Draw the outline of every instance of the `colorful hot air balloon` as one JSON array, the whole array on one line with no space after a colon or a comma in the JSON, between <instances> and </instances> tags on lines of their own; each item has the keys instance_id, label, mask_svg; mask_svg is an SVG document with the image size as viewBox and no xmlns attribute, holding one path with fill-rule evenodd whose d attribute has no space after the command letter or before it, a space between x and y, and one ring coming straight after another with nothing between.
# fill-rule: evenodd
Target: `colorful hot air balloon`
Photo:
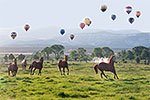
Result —
<instances>
[{"instance_id":1,"label":"colorful hot air balloon","mask_svg":"<svg viewBox=\"0 0 150 100\"><path fill-rule=\"evenodd\" d=\"M132 7L131 6L128 6L126 7L126 11L129 15L132 11Z\"/></svg>"},{"instance_id":2,"label":"colorful hot air balloon","mask_svg":"<svg viewBox=\"0 0 150 100\"><path fill-rule=\"evenodd\" d=\"M92 21L88 18L86 18L85 17L84 22L85 25L89 25L91 22Z\"/></svg>"},{"instance_id":3,"label":"colorful hot air balloon","mask_svg":"<svg viewBox=\"0 0 150 100\"><path fill-rule=\"evenodd\" d=\"M132 18L129 18L129 22L132 24L134 22L134 18L130 17Z\"/></svg>"},{"instance_id":4,"label":"colorful hot air balloon","mask_svg":"<svg viewBox=\"0 0 150 100\"><path fill-rule=\"evenodd\" d=\"M115 20L116 19L116 15L112 14L114 15L111 15L112 20Z\"/></svg>"},{"instance_id":5,"label":"colorful hot air balloon","mask_svg":"<svg viewBox=\"0 0 150 100\"><path fill-rule=\"evenodd\" d=\"M80 24L81 29L83 29L85 26L85 24L83 23Z\"/></svg>"},{"instance_id":6,"label":"colorful hot air balloon","mask_svg":"<svg viewBox=\"0 0 150 100\"><path fill-rule=\"evenodd\" d=\"M106 5L102 5L101 7L101 11L104 12L107 10L107 6Z\"/></svg>"},{"instance_id":7,"label":"colorful hot air balloon","mask_svg":"<svg viewBox=\"0 0 150 100\"><path fill-rule=\"evenodd\" d=\"M136 13L137 18L139 18L141 14L140 10L139 12L138 10Z\"/></svg>"},{"instance_id":8,"label":"colorful hot air balloon","mask_svg":"<svg viewBox=\"0 0 150 100\"><path fill-rule=\"evenodd\" d=\"M71 41L72 40L74 39L74 35L72 33L70 36Z\"/></svg>"},{"instance_id":9,"label":"colorful hot air balloon","mask_svg":"<svg viewBox=\"0 0 150 100\"><path fill-rule=\"evenodd\" d=\"M92 22L93 21L89 21L91 22L87 25L90 26Z\"/></svg>"},{"instance_id":10,"label":"colorful hot air balloon","mask_svg":"<svg viewBox=\"0 0 150 100\"><path fill-rule=\"evenodd\" d=\"M61 29L60 32L62 35L66 32L65 31L64 29Z\"/></svg>"},{"instance_id":11,"label":"colorful hot air balloon","mask_svg":"<svg viewBox=\"0 0 150 100\"><path fill-rule=\"evenodd\" d=\"M25 30L28 31L30 27L27 23L24 27Z\"/></svg>"},{"instance_id":12,"label":"colorful hot air balloon","mask_svg":"<svg viewBox=\"0 0 150 100\"><path fill-rule=\"evenodd\" d=\"M12 38L15 39L17 35L16 32L12 32L11 35Z\"/></svg>"}]
</instances>

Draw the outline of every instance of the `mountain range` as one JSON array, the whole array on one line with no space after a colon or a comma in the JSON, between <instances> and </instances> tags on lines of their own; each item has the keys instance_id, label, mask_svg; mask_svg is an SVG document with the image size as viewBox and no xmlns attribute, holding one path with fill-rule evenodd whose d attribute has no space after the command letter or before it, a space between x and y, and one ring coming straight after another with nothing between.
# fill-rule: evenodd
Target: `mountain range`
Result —
<instances>
[{"instance_id":1,"label":"mountain range","mask_svg":"<svg viewBox=\"0 0 150 100\"><path fill-rule=\"evenodd\" d=\"M87 48L102 47L107 46L113 48L130 48L141 45L144 46L150 47L150 33L148 32L142 32L135 30L123 30L117 31L111 30L105 31L107 30L95 30L89 29L85 30L75 29L67 29L65 34L63 35L62 35L59 33L60 27L50 27L45 28L41 28L28 31L30 32L25 32L25 31L20 29L16 29L18 33L17 37L15 40L11 39L10 35L8 38L8 33L4 35L3 33L5 33L8 31L0 31L1 39L0 44L1 48L3 46L26 46L31 47L35 46L35 47L39 46L41 47L50 46L54 44L61 44L65 46L65 47L74 48L82 47ZM70 40L70 34L74 34L75 36L74 40ZM7 35L7 39L6 37Z\"/></svg>"}]
</instances>

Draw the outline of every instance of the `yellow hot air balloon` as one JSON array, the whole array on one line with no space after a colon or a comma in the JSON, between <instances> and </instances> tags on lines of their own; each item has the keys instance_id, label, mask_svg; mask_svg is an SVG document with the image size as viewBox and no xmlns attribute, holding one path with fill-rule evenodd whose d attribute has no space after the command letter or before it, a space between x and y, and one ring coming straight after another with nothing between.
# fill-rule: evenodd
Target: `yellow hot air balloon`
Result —
<instances>
[{"instance_id":1,"label":"yellow hot air balloon","mask_svg":"<svg viewBox=\"0 0 150 100\"><path fill-rule=\"evenodd\" d=\"M84 24L89 26L91 24L91 20L89 18L85 18L84 20Z\"/></svg>"}]
</instances>

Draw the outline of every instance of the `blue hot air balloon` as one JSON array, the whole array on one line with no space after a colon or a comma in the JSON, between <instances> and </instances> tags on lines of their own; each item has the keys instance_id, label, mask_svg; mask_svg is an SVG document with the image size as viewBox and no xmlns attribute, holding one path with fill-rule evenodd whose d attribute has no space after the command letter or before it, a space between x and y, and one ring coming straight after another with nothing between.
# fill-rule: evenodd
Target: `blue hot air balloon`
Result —
<instances>
[{"instance_id":1,"label":"blue hot air balloon","mask_svg":"<svg viewBox=\"0 0 150 100\"><path fill-rule=\"evenodd\" d=\"M132 24L134 22L134 18L130 17L129 20L130 23Z\"/></svg>"},{"instance_id":2,"label":"blue hot air balloon","mask_svg":"<svg viewBox=\"0 0 150 100\"><path fill-rule=\"evenodd\" d=\"M60 32L63 36L65 32L65 30L63 29L61 29Z\"/></svg>"},{"instance_id":3,"label":"blue hot air balloon","mask_svg":"<svg viewBox=\"0 0 150 100\"><path fill-rule=\"evenodd\" d=\"M111 19L114 20L116 19L116 15L112 14L114 15L111 15Z\"/></svg>"}]
</instances>

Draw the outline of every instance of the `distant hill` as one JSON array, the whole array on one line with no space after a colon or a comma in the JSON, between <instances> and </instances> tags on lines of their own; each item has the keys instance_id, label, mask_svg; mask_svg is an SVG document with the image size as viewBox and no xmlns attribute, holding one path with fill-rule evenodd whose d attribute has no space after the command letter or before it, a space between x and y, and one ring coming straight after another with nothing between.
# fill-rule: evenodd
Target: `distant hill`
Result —
<instances>
[{"instance_id":1,"label":"distant hill","mask_svg":"<svg viewBox=\"0 0 150 100\"><path fill-rule=\"evenodd\" d=\"M54 28L53 26L52 31L50 27L50 29L43 29L33 30L29 32L24 32L18 31L20 32L19 36L18 36L16 40L5 40L0 42L0 46L26 46L30 47L34 46L35 47L39 46L41 47L50 46L54 44L61 44L65 46L65 47L74 48L83 47L88 48L101 47L108 46L114 48L131 48L135 46L139 46L140 45L150 47L150 33L144 33L139 31L133 30L112 31L107 31L91 30L87 30L83 31L79 30L68 30L66 34L63 36L59 34L59 28ZM70 40L69 35L74 32L75 38L74 40ZM21 34L22 32L22 35L20 35Z\"/></svg>"}]
</instances>

